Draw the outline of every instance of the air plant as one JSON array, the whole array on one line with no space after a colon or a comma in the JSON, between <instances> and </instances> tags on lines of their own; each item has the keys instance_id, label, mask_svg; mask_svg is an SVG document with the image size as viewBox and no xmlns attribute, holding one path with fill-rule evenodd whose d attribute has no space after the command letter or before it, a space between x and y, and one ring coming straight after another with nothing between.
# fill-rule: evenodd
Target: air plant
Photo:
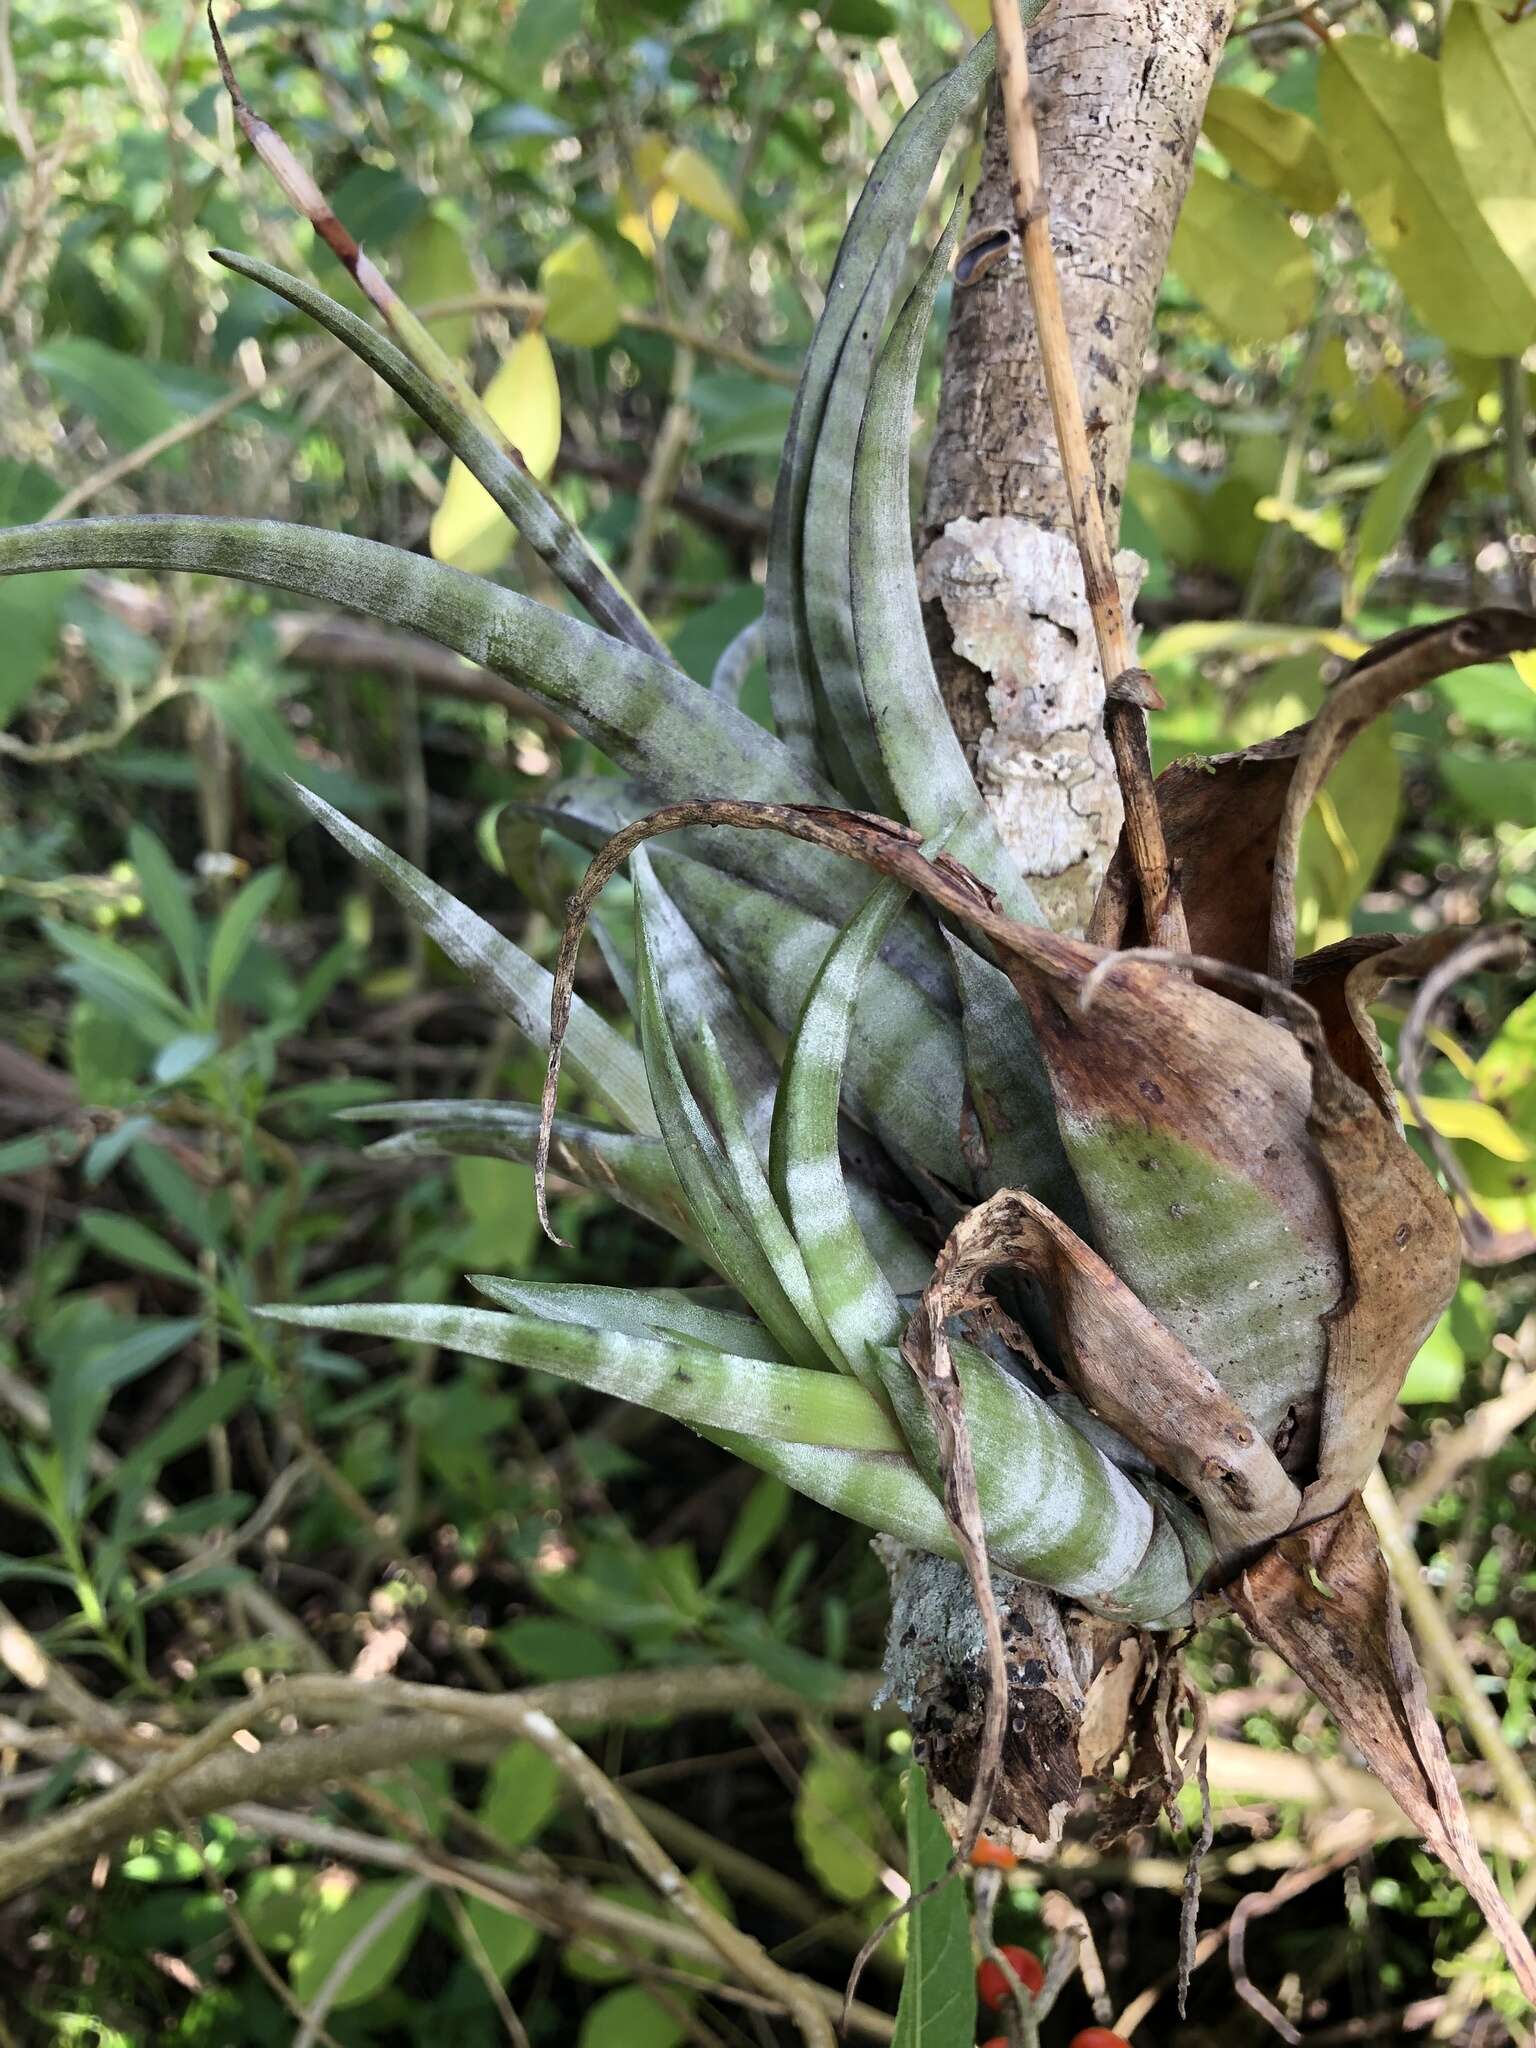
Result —
<instances>
[{"instance_id":1,"label":"air plant","mask_svg":"<svg viewBox=\"0 0 1536 2048\"><path fill-rule=\"evenodd\" d=\"M1158 1648L1221 1599L1299 1668L1484 1908L1534 1997L1536 1961L1474 1848L1358 1492L1374 1465L1403 1373L1454 1289L1461 1249L1456 1210L1405 1140L1367 1004L1384 980L1443 965L1448 941L1357 940L1295 962L1293 898L1300 824L1321 781L1361 726L1425 678L1536 643L1536 619L1487 610L1383 641L1342 680L1311 727L1128 791L1131 821L1086 939L1049 931L1000 839L946 716L923 635L908 519L908 441L922 340L954 242L950 226L890 319L921 204L954 125L976 105L995 63L991 36L919 98L889 141L851 218L805 362L774 502L764 629L774 732L733 702L736 662L707 690L687 678L225 73L244 130L385 317L386 334L299 279L225 251L216 259L311 315L387 381L467 467L596 623L376 542L267 521L180 517L85 521L0 532L0 573L87 566L208 572L305 593L429 635L549 704L622 772L563 783L524 809L527 820L601 852L577 898L557 976L312 792L294 794L551 1061L545 1105L416 1101L352 1112L393 1121L385 1155L484 1154L538 1165L617 1200L693 1247L722 1283L702 1292L469 1278L487 1306L273 1306L266 1313L308 1327L428 1343L562 1377L649 1406L926 1559L913 1575L957 1661L945 1680L988 1693L995 1743L947 1744L941 1707L922 1701L918 1728L940 1783L1038 1834L1078 1790L1085 1668L1065 1651L1028 1677L1017 1647L1060 1595L1146 1658L1158 1726L1121 1719L1090 1769L1129 1742L1165 1799L1174 1662ZM634 956L610 948L639 1044L571 994L576 937L604 882L626 860L634 890ZM1109 678L1132 777L1145 702L1127 660ZM554 1085L563 1060L607 1123L559 1114ZM1047 1753L1022 1697L1044 1683L1060 1723ZM1166 849L1161 898L1148 896L1137 821ZM897 1634L892 1669L910 1691L922 1687Z\"/></svg>"}]
</instances>

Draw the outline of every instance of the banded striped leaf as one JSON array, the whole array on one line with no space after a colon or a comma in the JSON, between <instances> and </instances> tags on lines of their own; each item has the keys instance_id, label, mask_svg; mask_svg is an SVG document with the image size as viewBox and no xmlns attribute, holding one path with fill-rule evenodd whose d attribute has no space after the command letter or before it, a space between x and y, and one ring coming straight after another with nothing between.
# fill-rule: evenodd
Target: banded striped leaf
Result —
<instances>
[{"instance_id":1,"label":"banded striped leaf","mask_svg":"<svg viewBox=\"0 0 1536 2048\"><path fill-rule=\"evenodd\" d=\"M983 36L957 67L926 90L899 123L864 188L845 233L828 288L826 302L804 362L779 471L773 511L765 608L765 647L776 728L798 758L809 766L816 763L815 660L806 616L801 547L815 450L843 347L873 275L893 244L905 249L948 135L984 91L994 64L993 37ZM1044 0L1026 0L1025 17L1033 20Z\"/></svg>"},{"instance_id":2,"label":"banded striped leaf","mask_svg":"<svg viewBox=\"0 0 1536 2048\"><path fill-rule=\"evenodd\" d=\"M696 1225L710 1247L711 1258L717 1269L745 1298L790 1358L804 1366L824 1368L827 1360L819 1329L811 1329L786 1291L770 1259L754 1233L725 1151L695 1098L683 1070L657 983L656 971L642 916L638 929L637 1013L652 1096L666 1146Z\"/></svg>"},{"instance_id":3,"label":"banded striped leaf","mask_svg":"<svg viewBox=\"0 0 1536 2048\"><path fill-rule=\"evenodd\" d=\"M929 654L913 560L910 518L910 434L918 371L935 295L953 248L957 218L953 216L892 328L873 376L858 442L851 488L850 556L852 617L868 710L890 783L907 821L929 837L947 831L949 850L996 889L1006 910L1029 922L1041 921L1034 897L1001 840L951 725Z\"/></svg>"},{"instance_id":4,"label":"banded striped leaf","mask_svg":"<svg viewBox=\"0 0 1536 2048\"><path fill-rule=\"evenodd\" d=\"M272 291L327 329L398 394L460 461L563 585L587 607L598 626L663 661L671 662L670 653L642 618L581 535L523 465L512 459L490 434L457 407L451 397L386 336L309 283L261 261L224 249L213 249L212 260Z\"/></svg>"},{"instance_id":5,"label":"banded striped leaf","mask_svg":"<svg viewBox=\"0 0 1536 2048\"><path fill-rule=\"evenodd\" d=\"M553 708L622 767L637 775L658 795L695 796L700 789L732 788L770 799L817 802L828 793L770 733L674 668L565 613L426 558L373 541L279 521L152 516L66 522L0 530L0 575L77 567L162 569L223 576L312 596L418 631L517 684Z\"/></svg>"},{"instance_id":6,"label":"banded striped leaf","mask_svg":"<svg viewBox=\"0 0 1536 2048\"><path fill-rule=\"evenodd\" d=\"M550 1159L553 1170L569 1181L615 1200L707 1255L707 1247L695 1228L672 1163L659 1137L613 1131L568 1114L556 1120ZM539 1117L536 1105L463 1100L362 1105L337 1112L344 1120L393 1121L404 1127L368 1146L369 1155L382 1158L494 1157L532 1166L536 1151Z\"/></svg>"},{"instance_id":7,"label":"banded striped leaf","mask_svg":"<svg viewBox=\"0 0 1536 2048\"><path fill-rule=\"evenodd\" d=\"M752 1316L718 1305L714 1298L735 1299L728 1290L649 1289L511 1279L499 1275L469 1274L470 1283L500 1307L553 1320L640 1337L698 1343L732 1356L788 1363L766 1329Z\"/></svg>"},{"instance_id":8,"label":"banded striped leaf","mask_svg":"<svg viewBox=\"0 0 1536 2048\"><path fill-rule=\"evenodd\" d=\"M539 1048L547 1050L552 981L547 971L473 912L315 794L294 783L294 793L315 818L394 896L406 913ZM631 1131L654 1133L658 1127L643 1064L635 1050L587 1006L579 1001L572 1008L570 1047L573 1069Z\"/></svg>"},{"instance_id":9,"label":"banded striped leaf","mask_svg":"<svg viewBox=\"0 0 1536 2048\"><path fill-rule=\"evenodd\" d=\"M792 1445L825 1446L895 1457L902 1451L900 1436L882 1407L851 1380L782 1362L726 1354L699 1343L645 1337L525 1314L424 1304L347 1304L338 1306L276 1305L261 1312L271 1320L318 1330L388 1338L403 1343L428 1344L488 1360L547 1371L596 1391L643 1405L691 1425L737 1429Z\"/></svg>"}]
</instances>

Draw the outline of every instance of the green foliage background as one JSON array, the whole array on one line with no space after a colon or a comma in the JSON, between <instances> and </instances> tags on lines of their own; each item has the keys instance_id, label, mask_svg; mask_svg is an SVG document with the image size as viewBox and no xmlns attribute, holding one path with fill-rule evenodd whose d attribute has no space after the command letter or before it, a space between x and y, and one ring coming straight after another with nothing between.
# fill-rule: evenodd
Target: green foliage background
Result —
<instances>
[{"instance_id":1,"label":"green foliage background","mask_svg":"<svg viewBox=\"0 0 1536 2048\"><path fill-rule=\"evenodd\" d=\"M693 1823L687 1855L729 1910L830 1985L890 1903L884 1875L905 1865L906 1738L890 1724L831 1716L844 1675L878 1663L886 1586L861 1533L648 1414L449 1354L320 1341L255 1319L263 1300L454 1299L464 1271L686 1285L701 1268L667 1237L580 1192L559 1198L565 1259L539 1246L527 1170L503 1161L379 1158L338 1111L411 1094L536 1096L541 1064L285 798L287 774L351 812L547 961L576 852L506 809L595 757L530 704L350 647L344 666L304 652L288 607L228 584L53 575L0 583L0 1196L11 1253L0 1310L0 1598L93 1688L139 1720L194 1711L318 1643L343 1667L382 1643L398 1674L506 1687L723 1658L756 1664L802 1702L773 1725L681 1722L612 1738L607 1768ZM245 8L224 23L247 95L309 159L337 210L416 306L475 299L436 328L484 388L524 330L547 338L561 397L555 493L701 682L758 607L768 505L794 378L852 197L904 103L964 45L957 17L918 0L836 0L820 12L726 0L549 0L412 8L325 3ZM1328 663L1383 632L1477 602L1530 602L1536 549L1528 350L1536 330L1536 19L1394 3L1350 8L1337 40L1245 11L1226 57L1161 301L1123 533L1149 560L1142 649L1171 706L1153 735L1162 760L1261 740L1316 708ZM268 293L206 260L213 243L248 250L349 293L237 143L196 7L33 0L10 16L0 162L0 520L17 524L69 510L256 512L427 548L447 464L391 397ZM304 2001L400 1880L216 1820L139 1840L92 1885L0 1916L8 2028L19 2041L279 2042L294 2026L269 1977ZM1350 754L1307 828L1302 944L1359 932L1536 915L1536 672L1504 667L1450 677ZM600 2048L753 2037L712 1989L437 1891L412 1895L352 1973L326 2024L341 2042L502 2039L495 1982L536 2041ZM1363 1857L1253 1936L1250 1967L1316 1988L1334 2020L1431 1996L1477 1932L1464 1899L1400 1842ZM1531 1743L1533 1509L1525 1424L1423 1514L1423 1550L1517 1750ZM1446 1022L1426 1089L1496 1227L1536 1228L1536 998L1488 984ZM388 1810L336 1791L331 1815L402 1840L460 1829L506 1860L540 1852L602 1894L654 1909L529 1748L484 1771L421 1765L386 1787ZM1412 1373L1396 1467L1410 1479L1431 1440L1536 1362L1529 1269L1471 1277ZM1089 1910L1123 2004L1169 1957L1175 1905L1153 1871L1094 1859L1084 1834L1060 1882ZM1227 1728L1256 1750L1327 1751L1329 1732L1232 1630L1213 1628L1193 1655ZM1208 1893L1222 1911L1265 1876L1254 1834L1301 1859L1320 1815L1273 1798L1226 1806ZM1188 2041L1258 2037L1217 1964L1198 1977ZM83 1750L23 1768L8 1814L46 1812L82 1780ZM1039 1872L1009 1885L999 1931L1043 1949ZM561 602L508 530L499 571L512 586ZM901 1939L879 1957L868 1996L894 2005ZM920 382L919 451L937 399L936 350ZM270 1972L233 1937L224 1887ZM768 720L760 669L742 702Z\"/></svg>"}]
</instances>

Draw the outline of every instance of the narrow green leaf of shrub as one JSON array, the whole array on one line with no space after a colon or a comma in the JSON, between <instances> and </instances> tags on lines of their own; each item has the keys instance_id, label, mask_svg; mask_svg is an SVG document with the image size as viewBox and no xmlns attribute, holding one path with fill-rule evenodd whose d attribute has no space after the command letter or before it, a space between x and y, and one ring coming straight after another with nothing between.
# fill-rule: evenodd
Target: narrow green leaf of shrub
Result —
<instances>
[{"instance_id":1,"label":"narrow green leaf of shrub","mask_svg":"<svg viewBox=\"0 0 1536 2048\"><path fill-rule=\"evenodd\" d=\"M892 2048L969 2048L976 2031L976 1982L972 1965L966 1889L962 1880L950 1883L922 1896L944 1876L954 1852L946 1828L928 1801L926 1773L920 1765L911 1765L905 1775L908 1860L907 1877L917 1902L911 1914L906 1959Z\"/></svg>"},{"instance_id":2,"label":"narrow green leaf of shrub","mask_svg":"<svg viewBox=\"0 0 1536 2048\"><path fill-rule=\"evenodd\" d=\"M547 1048L551 979L545 970L456 899L312 792L293 784L294 794L335 839L386 887L412 919L539 1048ZM633 1048L578 999L572 1010L570 1045L573 1069L630 1130L652 1134L657 1127L643 1065Z\"/></svg>"},{"instance_id":3,"label":"narrow green leaf of shrub","mask_svg":"<svg viewBox=\"0 0 1536 2048\"><path fill-rule=\"evenodd\" d=\"M617 585L577 530L529 474L480 425L460 412L446 391L414 365L393 342L313 286L266 263L223 249L214 249L213 260L262 285L315 319L393 388L465 466L558 579L613 636L670 664L671 654Z\"/></svg>"},{"instance_id":4,"label":"narrow green leaf of shrub","mask_svg":"<svg viewBox=\"0 0 1536 2048\"><path fill-rule=\"evenodd\" d=\"M783 1363L783 1354L765 1328L751 1316L701 1302L688 1290L663 1288L649 1289L521 1280L470 1273L469 1282L502 1308L648 1339L657 1338L695 1343L734 1356Z\"/></svg>"},{"instance_id":5,"label":"narrow green leaf of shrub","mask_svg":"<svg viewBox=\"0 0 1536 2048\"><path fill-rule=\"evenodd\" d=\"M187 886L158 837L147 828L136 824L129 832L129 853L148 912L170 947L177 964L188 1004L197 1009L201 1005L202 937Z\"/></svg>"},{"instance_id":6,"label":"narrow green leaf of shrub","mask_svg":"<svg viewBox=\"0 0 1536 2048\"><path fill-rule=\"evenodd\" d=\"M430 559L373 541L279 521L153 517L72 521L0 530L0 575L72 567L135 568L221 575L319 598L418 631L518 684L550 705L622 767L639 776L657 795L694 796L701 789L731 789L762 798L819 802L828 792L758 723L702 689L680 671L571 616Z\"/></svg>"},{"instance_id":7,"label":"narrow green leaf of shrub","mask_svg":"<svg viewBox=\"0 0 1536 2048\"><path fill-rule=\"evenodd\" d=\"M771 529L765 611L765 647L776 726L782 738L808 766L816 761L814 704L811 689L814 656L806 619L800 553L813 456L845 339L858 313L869 279L893 243L905 249L949 132L983 92L994 65L993 37L983 36L957 67L924 91L893 133L863 190L843 238L822 313L805 358L778 475ZM1026 0L1027 19L1037 16L1044 0Z\"/></svg>"},{"instance_id":8,"label":"narrow green leaf of shrub","mask_svg":"<svg viewBox=\"0 0 1536 2048\"><path fill-rule=\"evenodd\" d=\"M910 514L910 437L917 376L933 300L953 246L957 220L954 216L893 326L873 377L853 469L850 537L851 607L868 711L889 779L906 819L928 837L949 831L948 850L993 886L1009 914L1039 923L1039 907L996 830L950 722L929 654L913 562Z\"/></svg>"},{"instance_id":9,"label":"narrow green leaf of shrub","mask_svg":"<svg viewBox=\"0 0 1536 2048\"><path fill-rule=\"evenodd\" d=\"M550 1157L551 1168L566 1180L612 1198L708 1256L707 1245L695 1227L666 1149L657 1137L612 1131L573 1116L562 1115L555 1124ZM538 1109L532 1105L455 1100L438 1103L378 1104L339 1114L360 1119L398 1118L407 1127L369 1146L370 1157L389 1158L493 1157L532 1166L537 1149Z\"/></svg>"},{"instance_id":10,"label":"narrow green leaf of shrub","mask_svg":"<svg viewBox=\"0 0 1536 2048\"><path fill-rule=\"evenodd\" d=\"M349 1304L341 1306L279 1306L261 1311L272 1320L311 1329L387 1338L406 1344L423 1343L503 1363L542 1370L696 1426L739 1429L783 1442L893 1455L902 1449L899 1433L881 1406L854 1382L819 1370L719 1353L699 1344L639 1337L521 1314L420 1304Z\"/></svg>"},{"instance_id":11,"label":"narrow green leaf of shrub","mask_svg":"<svg viewBox=\"0 0 1536 2048\"><path fill-rule=\"evenodd\" d=\"M208 970L208 1003L215 1012L228 984L244 960L262 919L278 894L284 876L280 868L272 868L251 877L223 910L215 927L209 949Z\"/></svg>"}]
</instances>

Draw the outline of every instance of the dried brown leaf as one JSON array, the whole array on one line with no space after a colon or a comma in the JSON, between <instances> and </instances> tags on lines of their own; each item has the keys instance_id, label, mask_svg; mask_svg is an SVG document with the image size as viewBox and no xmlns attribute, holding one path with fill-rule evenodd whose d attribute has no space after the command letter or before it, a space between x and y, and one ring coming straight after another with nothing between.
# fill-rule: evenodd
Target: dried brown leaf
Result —
<instances>
[{"instance_id":1,"label":"dried brown leaf","mask_svg":"<svg viewBox=\"0 0 1536 2048\"><path fill-rule=\"evenodd\" d=\"M1526 1997L1536 2003L1536 1957L1477 1848L1369 1517L1357 1497L1335 1513L1280 1540L1230 1588L1228 1597L1253 1635L1286 1659L1324 1703L1431 1848L1473 1898L1496 1934Z\"/></svg>"},{"instance_id":2,"label":"dried brown leaf","mask_svg":"<svg viewBox=\"0 0 1536 2048\"><path fill-rule=\"evenodd\" d=\"M1291 1524L1301 1496L1253 1424L1212 1375L1155 1317L1097 1253L1040 1203L1023 1191L1003 1190L969 1212L951 1232L912 1324L930 1332L934 1359L948 1361L945 1319L985 1299L981 1286L990 1271L1005 1266L1029 1273L1044 1290L1067 1371L1082 1400L1200 1501L1221 1559L1253 1549Z\"/></svg>"}]
</instances>

